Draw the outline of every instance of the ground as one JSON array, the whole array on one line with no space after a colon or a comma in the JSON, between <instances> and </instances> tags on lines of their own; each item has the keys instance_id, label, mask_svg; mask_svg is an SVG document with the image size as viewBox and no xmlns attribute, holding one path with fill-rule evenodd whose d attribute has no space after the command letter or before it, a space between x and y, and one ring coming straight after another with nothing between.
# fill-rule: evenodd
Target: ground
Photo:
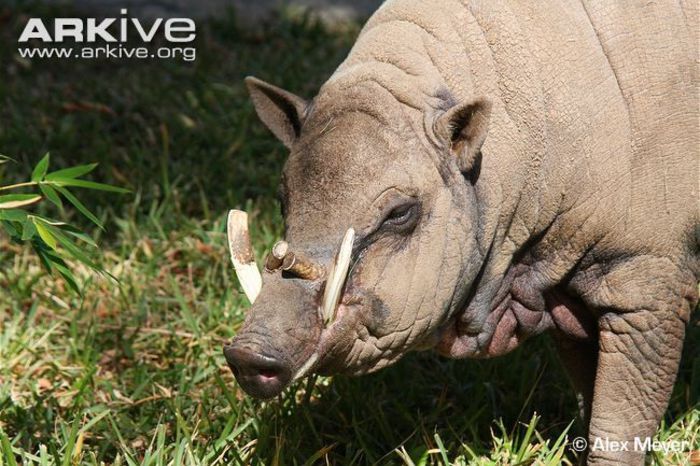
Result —
<instances>
[{"instance_id":1,"label":"ground","mask_svg":"<svg viewBox=\"0 0 700 466\"><path fill-rule=\"evenodd\" d=\"M44 152L51 150L53 169L92 161L101 163L92 179L131 188L131 195L80 193L84 201L105 219L106 233L94 233L101 246L100 264L119 279L118 283L75 266L84 284L84 297L71 292L58 278L46 276L31 252L0 237L0 463L175 464L558 464L578 458L564 443L582 432L575 419L576 403L547 337L540 337L504 358L480 361L449 361L430 353L412 354L393 367L363 378L340 377L303 381L269 403L252 400L241 392L225 364L221 346L239 329L248 305L233 275L225 245L224 220L228 208L243 208L252 214L252 231L259 259L281 233L275 192L286 152L256 119L241 82L250 73L310 97L348 51L359 29L352 27L331 33L307 21L279 19L248 32L234 27L234 15L199 25L197 61L86 61L24 60L16 55L16 39L28 16L0 7L0 151L18 161L0 168L0 184L24 180ZM700 437L700 332L696 315L688 334L681 370L659 437L687 440L698 446ZM654 464L681 464L687 457L658 454L649 459ZM29 15L66 16L32 6ZM81 223L68 209L65 215Z\"/></svg>"}]
</instances>

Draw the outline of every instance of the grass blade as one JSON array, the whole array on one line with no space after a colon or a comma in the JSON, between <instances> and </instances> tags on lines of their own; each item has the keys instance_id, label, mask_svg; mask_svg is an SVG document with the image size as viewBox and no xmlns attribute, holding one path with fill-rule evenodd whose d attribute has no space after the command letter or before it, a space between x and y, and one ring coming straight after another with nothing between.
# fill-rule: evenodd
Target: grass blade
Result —
<instances>
[{"instance_id":1,"label":"grass blade","mask_svg":"<svg viewBox=\"0 0 700 466\"><path fill-rule=\"evenodd\" d=\"M63 456L62 466L70 466L71 462L73 456L75 444L79 429L78 430L79 419L76 417L72 423L70 432L66 444Z\"/></svg>"},{"instance_id":2,"label":"grass blade","mask_svg":"<svg viewBox=\"0 0 700 466\"><path fill-rule=\"evenodd\" d=\"M17 466L15 456L10 442L4 431L0 427L0 442L2 449L2 453L9 466Z\"/></svg>"},{"instance_id":3,"label":"grass blade","mask_svg":"<svg viewBox=\"0 0 700 466\"><path fill-rule=\"evenodd\" d=\"M447 451L438 433L437 432L434 434L434 438L438 446L443 462L445 466L449 466L450 464L447 454Z\"/></svg>"}]
</instances>

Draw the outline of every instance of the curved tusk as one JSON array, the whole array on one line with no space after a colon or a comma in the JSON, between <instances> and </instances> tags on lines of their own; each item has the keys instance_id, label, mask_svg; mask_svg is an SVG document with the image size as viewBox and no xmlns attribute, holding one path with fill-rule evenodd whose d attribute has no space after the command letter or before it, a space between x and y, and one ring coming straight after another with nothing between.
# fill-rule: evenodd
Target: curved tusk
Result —
<instances>
[{"instance_id":1,"label":"curved tusk","mask_svg":"<svg viewBox=\"0 0 700 466\"><path fill-rule=\"evenodd\" d=\"M318 353L313 353L312 355L305 363L297 372L293 377L293 382L307 375L309 371L318 359Z\"/></svg>"},{"instance_id":2,"label":"curved tusk","mask_svg":"<svg viewBox=\"0 0 700 466\"><path fill-rule=\"evenodd\" d=\"M287 242L283 240L279 240L272 248L271 253L268 254L265 261L265 271L271 273L282 267L283 262L289 250L289 246Z\"/></svg>"},{"instance_id":3,"label":"curved tusk","mask_svg":"<svg viewBox=\"0 0 700 466\"><path fill-rule=\"evenodd\" d=\"M300 278L307 280L317 280L323 277L324 273L324 269L302 254L297 254L293 252L288 252L283 261L282 268L283 270L288 271Z\"/></svg>"},{"instance_id":4,"label":"curved tusk","mask_svg":"<svg viewBox=\"0 0 700 466\"><path fill-rule=\"evenodd\" d=\"M348 274L355 234L354 229L350 227L346 232L334 262L330 267L327 280L321 307L321 314L326 325L334 320L338 304L344 284Z\"/></svg>"},{"instance_id":5,"label":"curved tusk","mask_svg":"<svg viewBox=\"0 0 700 466\"><path fill-rule=\"evenodd\" d=\"M247 213L239 210L230 210L227 219L227 231L229 251L233 265L242 288L252 305L259 294L262 284L262 280L260 272L256 264L248 229Z\"/></svg>"}]
</instances>

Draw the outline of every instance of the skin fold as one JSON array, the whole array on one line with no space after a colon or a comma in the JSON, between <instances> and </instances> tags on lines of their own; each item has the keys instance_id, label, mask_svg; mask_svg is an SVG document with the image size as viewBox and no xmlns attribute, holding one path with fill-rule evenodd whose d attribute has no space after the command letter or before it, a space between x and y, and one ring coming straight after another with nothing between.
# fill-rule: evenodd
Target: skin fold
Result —
<instances>
[{"instance_id":1,"label":"skin fold","mask_svg":"<svg viewBox=\"0 0 700 466\"><path fill-rule=\"evenodd\" d=\"M223 350L242 387L256 397L271 398L302 372L363 374L387 366L411 350L432 349L452 358L493 357L509 352L533 334L551 332L577 392L591 445L596 437L625 442L653 435L667 404L677 371L686 325L698 299L698 153L697 6L690 3L660 3L557 0L546 3L517 0L387 1L367 22L350 54L311 101L251 77L246 82L259 117L290 150L280 188L287 240L291 248L328 270L345 231L352 226L356 234L350 271L335 319L326 326L319 312L325 280L307 280L279 270L263 273L263 287L236 339ZM590 465L644 464L644 451L588 451Z\"/></svg>"}]
</instances>

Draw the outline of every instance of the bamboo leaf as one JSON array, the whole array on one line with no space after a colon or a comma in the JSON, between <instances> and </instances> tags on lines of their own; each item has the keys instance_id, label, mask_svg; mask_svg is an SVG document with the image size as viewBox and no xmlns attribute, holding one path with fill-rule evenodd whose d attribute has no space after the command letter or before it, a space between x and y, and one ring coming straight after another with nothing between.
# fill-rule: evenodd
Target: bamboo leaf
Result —
<instances>
[{"instance_id":1,"label":"bamboo leaf","mask_svg":"<svg viewBox=\"0 0 700 466\"><path fill-rule=\"evenodd\" d=\"M53 265L69 286L74 291L79 295L82 296L82 293L80 289L74 276L71 271L64 263L60 263L54 262Z\"/></svg>"},{"instance_id":2,"label":"bamboo leaf","mask_svg":"<svg viewBox=\"0 0 700 466\"><path fill-rule=\"evenodd\" d=\"M39 201L42 197L37 194L12 194L8 195L4 195L0 196L0 209L13 209L30 205L35 203Z\"/></svg>"},{"instance_id":3,"label":"bamboo leaf","mask_svg":"<svg viewBox=\"0 0 700 466\"><path fill-rule=\"evenodd\" d=\"M33 222L31 217L27 216L23 224L23 229L21 239L23 241L27 241L31 239L37 232L36 228Z\"/></svg>"},{"instance_id":4,"label":"bamboo leaf","mask_svg":"<svg viewBox=\"0 0 700 466\"><path fill-rule=\"evenodd\" d=\"M38 162L33 171L31 177L31 181L38 182L43 179L47 172L49 161L50 156L48 151L43 158Z\"/></svg>"},{"instance_id":5,"label":"bamboo leaf","mask_svg":"<svg viewBox=\"0 0 700 466\"><path fill-rule=\"evenodd\" d=\"M67 223L51 219L38 215L33 215L33 217L35 217L42 221L44 223L50 225L59 227L64 228L69 226ZM74 228L76 227L71 227Z\"/></svg>"},{"instance_id":6,"label":"bamboo leaf","mask_svg":"<svg viewBox=\"0 0 700 466\"><path fill-rule=\"evenodd\" d=\"M46 175L45 180L50 181L54 181L58 179L71 179L79 177L88 173L92 171L97 165L96 163L92 163L63 169L52 172Z\"/></svg>"},{"instance_id":7,"label":"bamboo leaf","mask_svg":"<svg viewBox=\"0 0 700 466\"><path fill-rule=\"evenodd\" d=\"M70 235L88 244L93 247L97 248L98 247L94 240L88 235L84 233L78 228L67 223L47 218L42 216L36 215L31 216L37 218L42 222L47 225L54 227L58 227L59 231L66 234Z\"/></svg>"},{"instance_id":8,"label":"bamboo leaf","mask_svg":"<svg viewBox=\"0 0 700 466\"><path fill-rule=\"evenodd\" d=\"M94 170L97 164L87 164L63 169L48 173L50 162L50 156L47 152L32 170L31 181L4 186L0 185L0 191L9 191L20 188L38 186L40 192L0 195L0 227L14 242L29 242L48 273L58 272L71 289L81 294L78 283L67 261L79 261L94 270L117 279L97 265L91 256L93 250L84 245L97 249L97 245L92 237L79 229L64 222L29 213L23 208L46 199L62 211L66 201L102 230L102 222L68 188L81 188L127 194L128 190L107 184L84 180L78 178ZM10 158L0 154L0 164L10 161Z\"/></svg>"},{"instance_id":9,"label":"bamboo leaf","mask_svg":"<svg viewBox=\"0 0 700 466\"><path fill-rule=\"evenodd\" d=\"M131 192L127 189L116 187L111 185L84 180L65 178L58 179L50 180L56 186L67 186L90 189L104 191L119 193L126 193Z\"/></svg>"},{"instance_id":10,"label":"bamboo leaf","mask_svg":"<svg viewBox=\"0 0 700 466\"><path fill-rule=\"evenodd\" d=\"M33 241L32 246L35 252L39 258L42 265L48 273L51 273L52 267L51 262L46 258L45 250L40 247L38 241Z\"/></svg>"},{"instance_id":11,"label":"bamboo leaf","mask_svg":"<svg viewBox=\"0 0 700 466\"><path fill-rule=\"evenodd\" d=\"M52 273L54 263L61 261L61 259L43 242L39 238L35 238L32 242L32 247L40 259L42 264L48 273Z\"/></svg>"},{"instance_id":12,"label":"bamboo leaf","mask_svg":"<svg viewBox=\"0 0 700 466\"><path fill-rule=\"evenodd\" d=\"M75 231L67 230L66 233L82 241L95 248L99 247L98 246L92 238L85 234L79 231Z\"/></svg>"},{"instance_id":13,"label":"bamboo leaf","mask_svg":"<svg viewBox=\"0 0 700 466\"><path fill-rule=\"evenodd\" d=\"M58 194L54 188L44 182L39 184L39 188L49 201L50 201L60 209L63 209L63 204Z\"/></svg>"},{"instance_id":14,"label":"bamboo leaf","mask_svg":"<svg viewBox=\"0 0 700 466\"><path fill-rule=\"evenodd\" d=\"M56 250L57 246L56 240L45 224L38 220L34 216L34 224L41 239L49 246L54 250Z\"/></svg>"},{"instance_id":15,"label":"bamboo leaf","mask_svg":"<svg viewBox=\"0 0 700 466\"><path fill-rule=\"evenodd\" d=\"M32 246L34 250L39 257L42 264L48 273L52 273L55 268L73 291L82 296L82 293L74 276L63 259L54 251L46 247L46 244L36 241L32 241Z\"/></svg>"},{"instance_id":16,"label":"bamboo leaf","mask_svg":"<svg viewBox=\"0 0 700 466\"><path fill-rule=\"evenodd\" d=\"M97 217L80 201L67 189L63 187L59 186L55 186L56 190L62 195L87 218L97 225L100 229L104 229L101 223Z\"/></svg>"},{"instance_id":17,"label":"bamboo leaf","mask_svg":"<svg viewBox=\"0 0 700 466\"><path fill-rule=\"evenodd\" d=\"M13 239L18 240L20 236L20 235L16 227L13 222L2 220L0 223L5 230L8 235Z\"/></svg>"},{"instance_id":18,"label":"bamboo leaf","mask_svg":"<svg viewBox=\"0 0 700 466\"><path fill-rule=\"evenodd\" d=\"M101 270L81 249L66 236L54 227L48 227L53 235L61 246L63 246L69 255L91 268L97 271Z\"/></svg>"},{"instance_id":19,"label":"bamboo leaf","mask_svg":"<svg viewBox=\"0 0 700 466\"><path fill-rule=\"evenodd\" d=\"M24 222L27 216L26 212L22 210L18 209L7 209L3 210L0 210L0 220L14 221L19 222Z\"/></svg>"}]
</instances>

